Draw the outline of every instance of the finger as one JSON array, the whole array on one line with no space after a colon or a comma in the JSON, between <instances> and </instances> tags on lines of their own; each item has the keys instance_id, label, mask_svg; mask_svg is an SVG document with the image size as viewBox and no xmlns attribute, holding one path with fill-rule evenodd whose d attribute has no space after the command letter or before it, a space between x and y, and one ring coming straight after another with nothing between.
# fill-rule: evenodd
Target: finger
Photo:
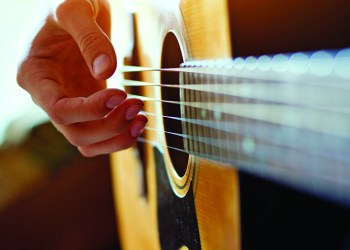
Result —
<instances>
[{"instance_id":1,"label":"finger","mask_svg":"<svg viewBox=\"0 0 350 250\"><path fill-rule=\"evenodd\" d=\"M48 66L51 63L45 59L45 62L40 62L40 60L28 60L22 64L18 74L17 80L20 86L27 90L31 95L35 103L36 103L46 111L54 123L59 124L68 124L93 120L100 119L107 114L116 106L123 102L126 98L126 94L123 90L115 89L107 89L99 91L87 97L69 97L64 89L54 79L60 79L60 76L56 76L57 72L51 70ZM29 65L42 70L33 72L33 69L27 65Z\"/></svg>"},{"instance_id":2,"label":"finger","mask_svg":"<svg viewBox=\"0 0 350 250\"><path fill-rule=\"evenodd\" d=\"M106 89L95 93L87 98L83 97L78 97L72 98L68 97L64 97L56 101L53 106L48 112L54 123L61 125L65 125L69 124L85 122L94 120L101 119L111 111L115 107L122 103L126 98L127 94L123 91L118 89Z\"/></svg>"},{"instance_id":3,"label":"finger","mask_svg":"<svg viewBox=\"0 0 350 250\"><path fill-rule=\"evenodd\" d=\"M97 80L105 80L113 74L116 68L116 55L112 44L105 32L109 33L109 30L103 31L96 21L96 11L94 6L90 1L66 0L57 7L55 14L57 22L60 26L63 29L71 35L77 43L91 73ZM104 20L109 23L109 12L104 11L106 16ZM109 25L104 24L103 26L109 29Z\"/></svg>"},{"instance_id":4,"label":"finger","mask_svg":"<svg viewBox=\"0 0 350 250\"><path fill-rule=\"evenodd\" d=\"M87 146L78 147L79 151L86 157L91 157L103 154L107 154L118 151L126 149L133 145L139 135L143 133L145 126L147 122L147 118L142 115L138 115L133 121L127 130L123 133L105 141L94 144Z\"/></svg>"},{"instance_id":5,"label":"finger","mask_svg":"<svg viewBox=\"0 0 350 250\"><path fill-rule=\"evenodd\" d=\"M109 139L118 135L124 132L128 127L133 119L136 117L143 107L143 101L136 99L128 99L112 111L106 116L102 119L94 121L83 123L74 124L60 128L61 132L66 135L67 139L74 145L79 146L84 146L92 144Z\"/></svg>"},{"instance_id":6,"label":"finger","mask_svg":"<svg viewBox=\"0 0 350 250\"><path fill-rule=\"evenodd\" d=\"M94 12L97 14L96 19L96 20L98 24L107 35L109 38L110 36L111 25L110 6L108 0L91 0L93 3L95 7L95 11L97 9L99 10Z\"/></svg>"}]
</instances>

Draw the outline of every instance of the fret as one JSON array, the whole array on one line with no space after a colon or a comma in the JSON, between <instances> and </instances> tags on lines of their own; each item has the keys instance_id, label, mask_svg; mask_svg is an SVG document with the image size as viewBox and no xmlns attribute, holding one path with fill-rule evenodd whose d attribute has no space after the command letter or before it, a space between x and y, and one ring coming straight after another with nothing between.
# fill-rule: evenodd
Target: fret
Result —
<instances>
[{"instance_id":1,"label":"fret","mask_svg":"<svg viewBox=\"0 0 350 250\"><path fill-rule=\"evenodd\" d=\"M191 134L195 137L198 137L198 124L192 124L193 127L192 132ZM193 150L194 154L197 154L199 151L199 142L197 141L195 141L193 147L194 145ZM195 90L191 90L190 95L190 101L195 101L197 94ZM197 109L201 107L192 107L191 112L191 117L194 117L196 120ZM196 83L195 78L195 74L191 73L190 76L190 80L192 84L194 84Z\"/></svg>"},{"instance_id":2,"label":"fret","mask_svg":"<svg viewBox=\"0 0 350 250\"><path fill-rule=\"evenodd\" d=\"M209 137L210 144L207 144L208 152L211 155L216 155L215 148L212 146L210 145L218 145L216 144L215 143L215 139L214 130L211 129L206 126L205 126L207 133L208 139ZM206 86L213 82L215 82L210 79L211 76L201 74L197 74L198 76L201 75L202 78L205 83ZM211 112L202 107L202 110L205 110L207 114L207 120L215 121L215 117L214 112ZM205 98L206 96L205 102L211 102L214 97L215 99L215 95L213 98L212 92L210 92L206 91Z\"/></svg>"},{"instance_id":3,"label":"fret","mask_svg":"<svg viewBox=\"0 0 350 250\"><path fill-rule=\"evenodd\" d=\"M210 144L213 144L211 133L211 129L206 126L203 127L204 133L204 137L206 138L210 138ZM212 119L209 115L209 114L206 110L202 108L201 111L201 119L204 120L208 120ZM200 80L201 85L210 85L210 83L206 80L206 76L202 74L198 74L198 77ZM209 155L212 154L210 145L208 143L204 143L205 153L205 154ZM201 93L202 99L204 102L209 99L209 93L204 91L202 92Z\"/></svg>"},{"instance_id":4,"label":"fret","mask_svg":"<svg viewBox=\"0 0 350 250\"><path fill-rule=\"evenodd\" d=\"M198 124L191 124L192 128L192 132L191 134L195 137L199 137L197 136L198 130ZM196 119L196 115L198 107L192 106L191 109L190 117L192 117ZM198 151L198 146L199 142L198 141L194 141L193 144L193 151L192 151L195 155ZM191 90L190 93L190 99L188 100L195 101L196 92L195 90ZM190 73L190 82L193 84L195 84L194 74L192 73Z\"/></svg>"},{"instance_id":5,"label":"fret","mask_svg":"<svg viewBox=\"0 0 350 250\"><path fill-rule=\"evenodd\" d=\"M216 109L214 112L214 118L217 125L224 120L224 113L223 115L220 109ZM222 133L221 130L212 130L212 135L213 133L214 138L216 138L220 141L224 140L225 136L226 138L225 134ZM214 153L215 154L222 158L222 157L226 157L229 155L226 153L230 151L228 150L222 150L218 147L216 147ZM213 81L211 82L216 83L219 87L221 84L221 80L220 76L216 75L215 75L212 77ZM220 102L221 96L216 94L215 96L214 94L214 101L215 103L219 103ZM225 95L224 98L222 100L225 104Z\"/></svg>"},{"instance_id":6,"label":"fret","mask_svg":"<svg viewBox=\"0 0 350 250\"><path fill-rule=\"evenodd\" d=\"M207 61L197 61L182 65L180 75L190 75L190 80L181 83L181 88L188 89L190 93L180 105L190 106L191 112L187 112L184 118L194 130L186 134L190 152L195 155L237 167L242 170L324 196L335 191L334 199L345 199L350 193L350 94L349 75L339 61L348 65L350 61L350 52L342 53L334 53L333 63L330 63L329 53L302 54L285 56L267 56L258 59L253 58L218 61L213 61L210 67L204 67L211 64ZM324 68L325 72L316 71L317 64ZM344 53L348 55L347 59L344 63ZM322 54L328 64L322 61Z\"/></svg>"},{"instance_id":7,"label":"fret","mask_svg":"<svg viewBox=\"0 0 350 250\"><path fill-rule=\"evenodd\" d=\"M203 93L196 93L195 96L194 102L201 103L206 101L203 98ZM204 127L202 126L197 126L196 128L198 136L199 137L205 137L204 132ZM198 143L198 148L200 155L201 153L205 154L205 144L201 143ZM201 120L203 120L201 116L202 111L201 107L200 109L196 109L196 119ZM194 80L196 84L201 85L202 85L201 79L196 75L194 73Z\"/></svg>"},{"instance_id":8,"label":"fret","mask_svg":"<svg viewBox=\"0 0 350 250\"><path fill-rule=\"evenodd\" d=\"M188 95L188 91L189 90L181 88L179 94L180 92L180 99L182 100L186 100L190 97ZM181 122L183 130L183 131L185 135L190 134L189 124L183 121ZM187 117L188 112L189 114L188 108L190 107L181 105L180 109L181 111L181 116L183 117ZM185 74L180 74L179 77L179 83L182 84L189 81L187 79L189 75ZM190 145L189 144L190 141L186 138L182 141L184 142L184 148L186 152L189 152Z\"/></svg>"}]
</instances>

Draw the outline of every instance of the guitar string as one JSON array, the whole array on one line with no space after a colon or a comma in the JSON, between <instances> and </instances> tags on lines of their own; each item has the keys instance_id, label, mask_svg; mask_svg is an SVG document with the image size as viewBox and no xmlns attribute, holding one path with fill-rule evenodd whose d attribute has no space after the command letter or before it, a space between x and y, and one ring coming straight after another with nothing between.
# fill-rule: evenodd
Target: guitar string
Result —
<instances>
[{"instance_id":1,"label":"guitar string","mask_svg":"<svg viewBox=\"0 0 350 250\"><path fill-rule=\"evenodd\" d=\"M289 171L297 166L299 166L297 170L298 173L311 171L309 174L324 178L331 178L333 183L338 181L339 185L343 181L342 178L349 175L347 169L350 159L347 155L341 156L339 154L335 155L322 151L319 152L314 150L294 148L289 145L283 145L283 147L276 145L266 145L263 140L255 140L256 151L254 154L259 160L268 161L270 166L272 164L277 165L276 161L279 162L280 167L276 167L284 172L286 167ZM242 157L248 157L253 152L246 152L240 148L242 146L232 145L229 147L230 151L227 157L220 154L208 154L204 151L199 150L185 150L182 148L178 148L161 144L157 141L148 140L144 138L140 138L139 141L150 144L164 147L187 153L191 153L200 156L215 160L232 164L242 163ZM337 166L337 173L343 173L342 177L335 176L331 173L328 173L329 169L329 166ZM252 159L248 162L255 163ZM153 131L157 130L159 133L159 129L152 129ZM244 149L244 140L242 143ZM283 157L287 155L287 158Z\"/></svg>"},{"instance_id":2,"label":"guitar string","mask_svg":"<svg viewBox=\"0 0 350 250\"><path fill-rule=\"evenodd\" d=\"M143 82L140 81L124 80L124 85L135 86L154 86L174 88L179 88L193 90L205 90L209 92L217 91L217 88L203 88L202 86L194 85L180 85L182 86L174 85L164 85L160 86L156 84ZM146 101L161 102L173 104L178 104L176 105L182 104L186 106L191 106L196 108L200 108L203 110L210 110L215 112L214 108L203 108L203 103L195 102L184 102L180 103L175 101L161 100L154 99L142 96L133 95ZM133 71L138 71L136 70L143 71L147 70L154 71L152 70L175 71L180 71L177 69L157 69L138 67L131 67ZM333 108L331 110L332 112L337 111L341 113L344 112L344 109L337 110ZM198 73L198 71L189 71L192 69L186 69L185 72L193 72ZM246 98L250 100L260 100L257 98ZM240 97L242 96L233 95L233 97ZM223 93L221 92L217 92L223 94L227 94L227 92ZM166 133L172 133L174 132L168 131ZM325 109L324 107L322 108L317 107L319 109ZM330 109L326 107L326 111ZM231 115L233 113L225 113ZM306 107L310 109L311 107L308 106ZM256 83L254 87L256 89ZM214 85L208 85L212 87ZM217 102L216 105L220 105ZM254 116L253 119L257 119ZM220 122L215 121L219 124ZM206 101L206 106L208 103ZM180 119L183 121L185 119ZM219 86L222 87L222 84ZM315 109L316 107L312 107ZM201 123L203 124L203 120ZM324 130L320 132L324 132ZM174 117L171 118L174 119ZM285 103L288 104L290 103ZM214 121L209 121L212 122Z\"/></svg>"},{"instance_id":3,"label":"guitar string","mask_svg":"<svg viewBox=\"0 0 350 250\"><path fill-rule=\"evenodd\" d=\"M282 165L285 165L284 159L282 159L286 156L284 154L277 154L278 158L277 157L278 161L276 161L282 164ZM310 174L306 169L299 169L301 168L296 169L292 168L292 170L294 170L300 173L300 172L304 172L302 171L305 170L306 174ZM347 89L349 85L344 84L340 83L336 83L337 86L340 86L345 89L346 87ZM278 164L274 160L273 163L269 162L269 167L271 167L271 165L275 165ZM143 140L144 143L150 143L147 139L143 139L141 138L138 140ZM153 132L155 128L146 127L146 131L153 130ZM337 111L344 112L344 110L343 109L336 109L338 108L337 106L335 110ZM314 164L316 163L313 161L311 162L314 163L312 167L318 167L318 164ZM260 100L257 98L247 98L250 100ZM153 103L154 102L165 101L163 100L153 100ZM159 144L156 140L155 142L151 142L152 143L160 145ZM179 103L172 102L174 103L171 104L174 104L179 105ZM167 146L165 146L170 148L170 147L174 149L174 148L176 147ZM228 161L232 161L231 157L230 159L229 157ZM320 173L316 171L315 173L316 175ZM241 97L236 95L232 97ZM182 150L183 152L183 149L175 149L176 150ZM333 161L339 159L334 159L332 158ZM252 164L252 162L249 162L249 165ZM342 104L344 104L344 102L339 102ZM245 160L239 159L238 160L244 161ZM262 164L260 162L258 167ZM317 168L320 169L321 169L321 173L322 172L322 168ZM323 175L323 177L328 177L325 175ZM237 154L241 153L242 152L237 152ZM198 71L197 71L193 73L198 73ZM202 72L205 73L209 74L208 73L208 72ZM181 117L176 118L179 119L181 119ZM209 158L212 155L208 155ZM339 179L335 179L336 182ZM226 93L220 93L223 94L228 94ZM149 99L148 101L152 101L152 100ZM329 155L325 155L328 157L329 157ZM166 86L161 86L164 87L168 87ZM244 119L247 119L245 116ZM203 155L203 152L200 153ZM182 72L184 72L183 69ZM213 72L209 72L210 73L212 73ZM310 84L311 85L315 83ZM179 90L181 88L180 86ZM340 122L343 123L343 121ZM283 156L284 155L284 157L280 157ZM291 169L287 170L290 171L290 170ZM195 107L198 108L200 107ZM316 107L311 107L314 108ZM315 161L318 162L320 161ZM284 168L283 166L281 167ZM187 72L189 72L188 70ZM319 86L318 84L317 86ZM328 87L327 85L326 87ZM326 102L325 104L327 104ZM175 132L174 134L176 134ZM179 135L178 133L177 135ZM314 153L313 151L312 153ZM259 155L258 153L257 155ZM296 165L298 165L297 163ZM279 168L281 168L280 166ZM334 112L334 109L333 110ZM254 161L253 163L254 164ZM305 179L304 180L305 182ZM340 184L340 181L339 182Z\"/></svg>"},{"instance_id":4,"label":"guitar string","mask_svg":"<svg viewBox=\"0 0 350 250\"><path fill-rule=\"evenodd\" d=\"M308 151L308 147L301 148L294 145L283 143L275 144L277 143L271 143L271 141L263 140L255 136L251 136L243 138L239 141L232 141L228 139L223 139L209 138L198 136L193 136L176 133L166 131L162 131L159 129L146 126L144 131L159 132L172 135L185 139L191 139L194 143L205 144L205 146L210 146L219 150L223 150L232 151L232 147L236 146L239 144L245 144L245 139L249 138L254 144L265 143L270 143L271 145L275 145L281 147L287 148L291 150L297 150L305 152ZM321 151L315 152L310 152L310 155L315 155L330 156ZM182 149L169 146L161 145L165 147L177 150L182 151ZM338 158L332 157L329 157L334 160ZM243 133L238 135L244 135ZM200 149L198 153L201 153ZM189 153L188 151L185 152ZM156 143L156 141L153 142Z\"/></svg>"},{"instance_id":5,"label":"guitar string","mask_svg":"<svg viewBox=\"0 0 350 250\"><path fill-rule=\"evenodd\" d=\"M293 184L303 185L307 184L314 192L318 192L322 189L328 192L336 191L336 193L332 193L333 197L335 194L343 198L344 192L348 193L347 188L350 174L348 170L348 163L342 164L337 160L329 161L323 157L295 157L295 155L286 158L284 155L291 156L286 152L279 151L272 155L268 153L269 159L255 159L240 156L240 152L235 153L235 157L229 156L214 156L201 152L198 156L216 161L228 163L230 167L249 172L253 172L262 177L268 177L280 182L284 180ZM179 148L162 145L158 141L154 141L139 137L138 142L158 147L159 146L171 149L185 153L192 153ZM265 152L268 151L272 152L276 149L265 148ZM334 168L329 168L329 166L336 166L336 173L334 173ZM310 179L311 181L306 181Z\"/></svg>"},{"instance_id":6,"label":"guitar string","mask_svg":"<svg viewBox=\"0 0 350 250\"><path fill-rule=\"evenodd\" d=\"M158 72L181 73L195 74L210 75L217 75L231 77L238 77L250 79L267 80L279 80L286 79L285 75L291 74L289 75L299 76L312 74L309 76L318 76L315 74L311 71L306 66L304 70L300 70L300 72L291 70L290 68L286 68L286 69L282 71L277 70L258 70L258 66L257 68L256 65L249 65L253 68L250 68L244 65L235 68L233 67L217 66L213 65L208 67L209 66L204 66L199 63L197 66L188 66L177 68L157 68L125 65L117 71L120 73L127 73L150 72ZM327 72L329 70L325 70L328 74L324 76L333 75L339 77L343 79L349 80L350 76L348 72L347 73L337 74L339 70L344 70L341 65L336 68L332 68ZM350 53L346 59L347 64L350 60ZM271 74L267 74L268 71ZM297 62L300 64L302 62Z\"/></svg>"},{"instance_id":7,"label":"guitar string","mask_svg":"<svg viewBox=\"0 0 350 250\"><path fill-rule=\"evenodd\" d=\"M246 75L251 76L252 72L264 75L261 79L267 76L266 72L276 73L281 76L287 73L299 74L310 73L311 75L323 77L330 75L330 74L342 77L343 78L350 79L350 73L347 66L350 61L350 48L342 48L344 49L330 50L323 50L304 52L269 55L263 55L259 57L250 56L248 57L225 58L213 60L201 60L185 62L182 64L180 68L155 68L126 65L119 71L129 72L152 71L184 72L197 73L216 74L217 71L223 72L223 69L226 73L229 71L228 75L233 75L232 71L234 71L236 75Z\"/></svg>"},{"instance_id":8,"label":"guitar string","mask_svg":"<svg viewBox=\"0 0 350 250\"><path fill-rule=\"evenodd\" d=\"M315 176L334 179L331 181L341 183L341 179L345 177L332 176L335 178L323 174L330 169L324 166L336 165L338 173L344 173L344 175L348 172L347 167L349 163L349 159L342 159L336 158L332 155L323 153L313 152L308 152L301 150L295 150L294 148L275 146L276 145L257 144L255 151L256 159L252 158L249 162L252 163L256 163L255 159L259 161L261 160L266 163L280 169L288 169L288 171L293 170L297 172L302 172L315 175ZM143 137L138 137L139 142L174 150L188 154L193 154L210 159L236 164L244 158L243 161L247 161L250 157L249 153L239 149L239 147L231 147L228 156L213 154L208 154L203 151L193 151L162 144L157 141L150 140ZM285 155L293 155L293 157L285 157ZM233 154L236 157L232 157Z\"/></svg>"},{"instance_id":9,"label":"guitar string","mask_svg":"<svg viewBox=\"0 0 350 250\"><path fill-rule=\"evenodd\" d=\"M231 121L206 120L200 119L190 118L186 118L174 116L162 115L146 111L142 111L148 118L153 117L157 118L168 119L185 123L190 124L197 125L217 130L222 132L233 133L235 128L239 125L244 122L247 129L249 125L246 117L235 116L233 120ZM264 123L266 124L266 128L263 129L267 131L270 128L280 126L281 131L283 129L282 124L273 124L262 120L250 119L253 120L249 123L253 123L261 125ZM309 133L316 132L311 130L308 130L302 127L289 127L288 130L294 130L293 134L297 133L294 131L298 130L302 132ZM331 134L330 134L324 133L319 133L316 135L320 136L324 135L325 136L329 135L330 136L336 136ZM176 134L176 132L170 131L163 131L167 133L172 133ZM345 140L350 138L350 137L341 137Z\"/></svg>"},{"instance_id":10,"label":"guitar string","mask_svg":"<svg viewBox=\"0 0 350 250\"><path fill-rule=\"evenodd\" d=\"M131 94L127 94L131 98L137 98L143 101L153 102L157 102L182 106L185 106L193 108L198 108L202 110L217 112L221 112L222 114L235 115L229 111L232 104L245 106L252 105L256 106L258 109L259 105L262 107L265 105L271 105L278 106L281 108L295 108L307 110L316 110L328 112L332 112L334 114L339 114L339 115L343 114L345 116L350 115L350 110L346 104L342 104L341 106L334 105L329 107L323 106L314 106L300 105L288 103L272 101L267 101L259 99L249 98L243 98L248 101L244 102L238 102L238 99L235 99L236 103L232 102L198 102L174 101L172 100L160 99L139 95ZM235 98L241 98L238 96L230 96ZM227 108L222 111L222 107ZM328 113L324 115L330 115ZM349 98L350 101L350 95Z\"/></svg>"},{"instance_id":11,"label":"guitar string","mask_svg":"<svg viewBox=\"0 0 350 250\"><path fill-rule=\"evenodd\" d=\"M319 109L318 112L313 111L309 108L304 110L299 107L295 107L291 105L287 106L279 106L266 104L246 103L241 104L236 102L235 107L233 107L224 103L215 103L181 102L157 99L138 95L130 95L128 96L138 98L146 102L158 102L177 105L181 105L199 109L204 112L212 112L214 120L203 119L203 125L209 125L205 123L217 121L218 123L222 117L236 117L272 123L273 124L289 126L295 127L325 134L330 134L345 137L350 137L347 124L350 124L350 116L340 113L333 112L329 113ZM188 118L178 117L181 121L186 122ZM321 122L323 125L319 126Z\"/></svg>"},{"instance_id":12,"label":"guitar string","mask_svg":"<svg viewBox=\"0 0 350 250\"><path fill-rule=\"evenodd\" d=\"M205 121L197 119L197 121L193 119L189 119L178 117L170 117L162 116L162 118L173 119L179 120L185 122L195 123L199 125L206 126L212 128L218 129L219 124L219 130L224 127L227 127L228 122L224 122L212 120L212 121L205 120ZM141 82L143 81L124 80L124 85L135 86L160 86L153 83ZM191 90L203 90L203 88L193 85L177 86L179 85L163 85L162 87L190 89ZM132 95L142 99L146 101L161 102L169 103L178 105L181 104L180 102L171 101L163 100L158 100L143 96ZM216 143L212 143L214 139L205 139L203 141L203 137L199 137L196 140L192 135L189 139L193 139L203 143L203 142L208 144L212 146L218 145ZM185 137L183 135L177 134L171 131L164 131L164 133ZM201 108L204 109L200 103L195 102L197 108ZM186 103L182 103L190 106L191 102ZM148 130L152 130L153 128L147 127ZM256 98L249 98L249 100L253 100ZM213 91L207 88L208 92ZM225 132L230 132L228 128ZM158 116L160 115L153 114L153 116ZM150 113L146 114L150 116ZM254 87L256 88L256 84ZM216 90L214 87L214 91ZM227 92L224 93L227 94ZM242 119L242 117L239 118Z\"/></svg>"},{"instance_id":13,"label":"guitar string","mask_svg":"<svg viewBox=\"0 0 350 250\"><path fill-rule=\"evenodd\" d=\"M320 89L310 89L307 91L304 86L303 92L298 91L292 86L285 84L279 88L275 86L271 86L273 84L268 84L269 86L262 86L259 84L254 83L249 86L243 83L235 84L237 85L229 84L225 85L221 84L214 84L210 87L211 84L178 86L174 85L158 85L146 83L144 86L149 86L163 88L168 88L199 91L213 95L217 94L224 95L228 98L241 98L248 101L254 102L259 101L263 103L280 104L298 107L300 108L321 110L335 113L348 114L350 115L350 98L346 91L340 90L335 93L333 89L325 89L321 91ZM178 103L170 102L173 104L178 104L191 105L191 103L179 101ZM137 97L147 99L151 100L151 97L139 96L134 95ZM129 84L123 86L142 86L142 84L137 85ZM224 89L223 93L217 89ZM330 96L336 97L338 98L327 98ZM168 100L160 100L159 101L165 102ZM312 91L312 97L310 97Z\"/></svg>"},{"instance_id":14,"label":"guitar string","mask_svg":"<svg viewBox=\"0 0 350 250\"><path fill-rule=\"evenodd\" d=\"M323 157L327 158L334 164L339 161L339 153L338 151L337 158L332 155L325 153L329 148L329 144L324 142L323 143L325 144L321 145L319 141L313 143L318 145L318 150L313 152L309 153L309 157ZM210 146L218 147L222 149L224 147L218 143L217 142L218 140L209 139L198 136L190 136L186 135L187 138L196 141L200 143L206 143ZM267 138L267 142L279 145L290 148L290 150L301 150L305 152L311 150L306 146L299 147L303 144L296 145L297 147L289 145L285 143L280 144L283 138L277 139L278 143L271 140L271 138ZM259 143L259 141L263 142L263 140L254 137L247 129L243 129L244 132L239 131L238 134L244 135L249 137L249 139L254 139L255 143ZM187 119L187 121L198 123L202 125L203 121L191 119ZM169 131L164 131L164 133L168 133L172 134L176 136L184 137L183 135ZM199 149L199 153L210 158L214 156L212 154L208 155L209 154L203 154ZM165 118L175 119L180 120L184 120L178 117L170 117L162 116ZM159 129L147 127L146 130L157 130L159 133ZM176 149L173 147L169 147L173 149L182 151L182 149ZM227 143L223 146L228 146L228 141L223 140ZM238 151L233 151L230 153L236 154ZM158 115L153 113L153 116L160 116ZM244 144L244 140L239 142ZM222 122L220 126L222 129ZM321 147L326 147L326 151L324 148ZM147 115L151 115L149 112ZM336 143L332 145L338 145ZM349 160L345 156L346 160ZM230 131L231 133L234 131ZM217 128L217 126L214 127ZM242 151L239 152L242 153ZM247 134L248 131L248 136ZM285 154L280 154L283 155ZM265 139L266 142L266 138ZM322 139L321 142L322 143Z\"/></svg>"},{"instance_id":15,"label":"guitar string","mask_svg":"<svg viewBox=\"0 0 350 250\"><path fill-rule=\"evenodd\" d=\"M151 131L155 132L155 131L186 139L192 140L196 143L203 143L210 146L221 148L227 148L233 145L231 139L227 136L232 135L238 135L242 137L240 143L246 139L283 146L306 151L311 147L312 147L314 151L321 152L328 152L333 148L334 150L334 145L344 144L347 138L338 138L334 137L328 140L324 141L319 137L317 140L307 132L299 129L293 131L293 135L303 139L301 140L291 140L286 136L280 136L281 132L280 130L275 136L271 136L270 128L269 124L263 128L262 124L257 123L260 127L258 132L255 127L240 124L238 127L237 121L234 127L229 125L234 125L232 122L220 122L212 121L214 122L204 124L202 120L196 119L187 119L187 122L197 125L207 127L225 132L227 137L225 139L209 137L189 135L185 133L180 134L175 132L166 130L162 131L158 128L148 126L144 129ZM144 113L149 117L159 117L159 115L148 112ZM181 120L181 118L166 116L161 116L164 118L176 120ZM338 151L338 157L340 153L346 154L343 149ZM237 143L238 139L236 138L234 143ZM307 140L312 139L312 142Z\"/></svg>"},{"instance_id":16,"label":"guitar string","mask_svg":"<svg viewBox=\"0 0 350 250\"><path fill-rule=\"evenodd\" d=\"M254 80L241 77L227 76L223 77L234 78L231 80L236 80L236 82L223 83L198 84L183 84L165 83L149 82L133 80L125 79L122 80L122 86L139 87L163 87L183 89L193 90L208 91L215 91L221 94L228 94L224 91L220 92L221 89L217 89L216 86L230 86L230 88L234 84L238 85L253 84L259 83L260 84L268 84L268 88L274 85L280 86L284 86L287 84L291 84L295 85L299 87L298 85L306 86L321 87L340 90L349 90L350 86L349 81L347 81L340 79L331 82L327 81L323 81L320 79L308 79L308 81L289 81L285 80L277 81L271 81L263 79ZM215 76L221 76L219 73ZM215 86L215 88L210 88L211 86Z\"/></svg>"}]
</instances>

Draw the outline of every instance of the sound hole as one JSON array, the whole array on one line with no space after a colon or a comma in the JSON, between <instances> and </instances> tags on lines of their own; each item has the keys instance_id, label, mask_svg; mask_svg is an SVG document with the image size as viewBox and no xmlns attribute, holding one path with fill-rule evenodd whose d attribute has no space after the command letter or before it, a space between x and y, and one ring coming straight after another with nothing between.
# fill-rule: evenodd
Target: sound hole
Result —
<instances>
[{"instance_id":1,"label":"sound hole","mask_svg":"<svg viewBox=\"0 0 350 250\"><path fill-rule=\"evenodd\" d=\"M169 152L172 163L179 176L183 176L186 171L188 159L188 154L184 153L183 137L178 135L183 135L181 120L177 118L181 118L180 99L179 88L172 88L163 86L161 91L163 100L169 101L173 103L163 102L162 106L164 118L163 119L165 131L166 141L169 148L168 152ZM162 53L162 68L178 68L183 61L181 50L177 39L173 33L168 33L164 41ZM179 72L161 72L161 81L162 85L174 85L179 86Z\"/></svg>"}]
</instances>

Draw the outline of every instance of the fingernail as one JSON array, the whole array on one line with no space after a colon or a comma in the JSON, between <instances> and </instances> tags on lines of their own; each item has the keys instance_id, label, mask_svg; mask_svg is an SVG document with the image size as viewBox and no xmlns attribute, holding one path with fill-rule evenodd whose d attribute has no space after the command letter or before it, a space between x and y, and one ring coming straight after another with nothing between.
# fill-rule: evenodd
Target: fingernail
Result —
<instances>
[{"instance_id":1,"label":"fingernail","mask_svg":"<svg viewBox=\"0 0 350 250\"><path fill-rule=\"evenodd\" d=\"M140 111L141 111L142 107L143 106L136 105L134 106L130 106L127 110L125 114L125 119L129 121L135 118Z\"/></svg>"},{"instance_id":2,"label":"fingernail","mask_svg":"<svg viewBox=\"0 0 350 250\"><path fill-rule=\"evenodd\" d=\"M136 138L137 137L141 134L143 133L145 125L147 124L143 122L135 122L132 126L131 130L130 132L132 137Z\"/></svg>"},{"instance_id":3,"label":"fingernail","mask_svg":"<svg viewBox=\"0 0 350 250\"><path fill-rule=\"evenodd\" d=\"M125 96L117 95L111 97L110 98L106 103L106 107L110 109L112 109L123 102L125 100Z\"/></svg>"},{"instance_id":4,"label":"fingernail","mask_svg":"<svg viewBox=\"0 0 350 250\"><path fill-rule=\"evenodd\" d=\"M93 71L96 76L99 75L105 71L106 71L109 66L111 62L109 57L105 54L101 54L100 56L96 57L93 63Z\"/></svg>"}]
</instances>

